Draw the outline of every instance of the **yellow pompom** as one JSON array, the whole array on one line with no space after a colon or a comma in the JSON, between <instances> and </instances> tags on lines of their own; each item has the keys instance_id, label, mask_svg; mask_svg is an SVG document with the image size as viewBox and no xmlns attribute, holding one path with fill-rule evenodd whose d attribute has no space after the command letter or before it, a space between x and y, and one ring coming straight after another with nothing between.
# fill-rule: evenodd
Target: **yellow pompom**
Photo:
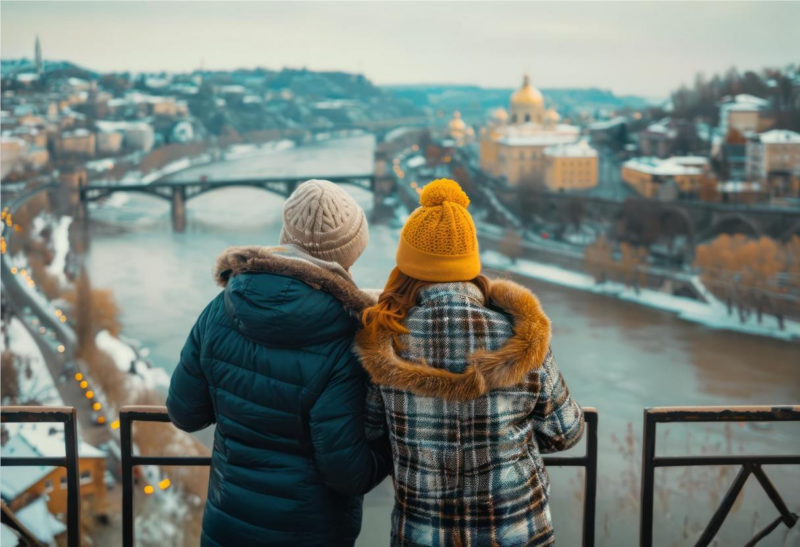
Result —
<instances>
[{"instance_id":1,"label":"yellow pompom","mask_svg":"<svg viewBox=\"0 0 800 547\"><path fill-rule=\"evenodd\" d=\"M465 208L471 203L466 193L461 188L457 182L449 179L438 179L425 186L420 196L420 204L425 207L433 207L440 206L446 201L460 205Z\"/></svg>"}]
</instances>

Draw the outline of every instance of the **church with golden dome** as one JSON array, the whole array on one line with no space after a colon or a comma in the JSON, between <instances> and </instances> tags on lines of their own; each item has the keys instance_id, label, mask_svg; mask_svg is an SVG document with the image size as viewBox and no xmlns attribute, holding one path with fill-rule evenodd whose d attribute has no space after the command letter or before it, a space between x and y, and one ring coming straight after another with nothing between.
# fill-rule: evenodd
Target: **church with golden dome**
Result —
<instances>
[{"instance_id":1,"label":"church with golden dome","mask_svg":"<svg viewBox=\"0 0 800 547\"><path fill-rule=\"evenodd\" d=\"M529 76L525 74L522 86L511 95L508 112L502 108L495 111L487 126L481 129L480 149L482 169L493 176L504 178L510 187L528 187L555 191L584 190L597 186L597 152L580 139L580 128L562 122L557 110L546 108L543 94L532 85Z\"/></svg>"}]
</instances>

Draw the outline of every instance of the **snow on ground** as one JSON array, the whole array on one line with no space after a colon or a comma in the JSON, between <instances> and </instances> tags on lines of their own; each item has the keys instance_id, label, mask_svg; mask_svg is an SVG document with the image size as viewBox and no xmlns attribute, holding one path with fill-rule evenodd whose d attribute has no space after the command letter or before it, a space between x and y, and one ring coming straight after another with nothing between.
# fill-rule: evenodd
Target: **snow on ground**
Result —
<instances>
[{"instance_id":1,"label":"snow on ground","mask_svg":"<svg viewBox=\"0 0 800 547\"><path fill-rule=\"evenodd\" d=\"M63 405L63 401L37 344L31 335L19 319L15 317L10 322L8 326L9 342L9 350L29 365L31 374L26 374L24 370L19 373L20 393L20 399L35 398L45 405Z\"/></svg>"},{"instance_id":2,"label":"snow on ground","mask_svg":"<svg viewBox=\"0 0 800 547\"><path fill-rule=\"evenodd\" d=\"M70 250L69 229L73 219L69 216L62 216L54 223L51 237L54 254L51 264L47 267L47 271L51 274L57 276L61 287L67 286L68 282L64 271L67 257Z\"/></svg>"},{"instance_id":3,"label":"snow on ground","mask_svg":"<svg viewBox=\"0 0 800 547\"><path fill-rule=\"evenodd\" d=\"M482 255L483 264L490 268L507 271L520 275L568 287L605 295L651 307L675 313L682 319L702 324L710 328L727 330L788 340L800 340L800 322L790 320L786 320L784 330L780 330L776 318L765 315L760 325L753 315L744 323L739 322L738 314L729 315L725 304L704 288L703 296L709 299L707 303L650 289L641 289L637 294L634 289L617 282L607 282L599 285L591 275L558 267L520 259L515 265L505 256L494 251L485 251ZM698 279L694 285L702 286Z\"/></svg>"},{"instance_id":4,"label":"snow on ground","mask_svg":"<svg viewBox=\"0 0 800 547\"><path fill-rule=\"evenodd\" d=\"M224 159L229 160L240 159L251 156L278 152L292 148L296 145L293 141L287 139L278 141L264 143L260 145L252 144L239 144L229 147L223 154Z\"/></svg>"},{"instance_id":5,"label":"snow on ground","mask_svg":"<svg viewBox=\"0 0 800 547\"><path fill-rule=\"evenodd\" d=\"M113 336L106 330L102 330L96 335L95 342L98 348L112 357L118 368L125 373L130 373L133 365L134 374L129 375L130 381L136 381L141 388L152 390L167 389L170 382L170 376L164 369L151 367L145 362L140 357L130 345Z\"/></svg>"}]
</instances>

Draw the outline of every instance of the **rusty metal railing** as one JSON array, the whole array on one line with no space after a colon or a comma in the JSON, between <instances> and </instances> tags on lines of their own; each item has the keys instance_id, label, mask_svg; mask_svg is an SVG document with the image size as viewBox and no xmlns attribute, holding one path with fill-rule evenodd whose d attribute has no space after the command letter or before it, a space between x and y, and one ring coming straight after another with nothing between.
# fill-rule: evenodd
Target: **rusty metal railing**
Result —
<instances>
[{"instance_id":1,"label":"rusty metal railing","mask_svg":"<svg viewBox=\"0 0 800 547\"><path fill-rule=\"evenodd\" d=\"M72 547L80 547L81 541L80 511L81 507L80 500L77 429L76 411L74 407L39 407L3 406L0 410L0 420L4 423L64 423L65 456L55 457L38 456L34 457L3 457L0 461L0 466L13 466L17 467L32 466L53 466L66 468L67 480L67 546Z\"/></svg>"},{"instance_id":2,"label":"rusty metal railing","mask_svg":"<svg viewBox=\"0 0 800 547\"><path fill-rule=\"evenodd\" d=\"M655 467L730 465L742 465L740 470L707 526L695 544L696 547L706 547L710 544L720 529L749 476L754 475L778 511L779 517L759 532L746 543L744 547L752 547L769 534L782 522L791 529L796 523L799 517L790 511L763 469L762 465L800 465L800 455L721 455L665 457L656 456L656 427L658 423L760 422L775 422L800 421L800 406L733 406L729 407L672 407L648 408L644 410L643 454L640 526L640 547L652 547L653 535Z\"/></svg>"},{"instance_id":3,"label":"rusty metal railing","mask_svg":"<svg viewBox=\"0 0 800 547\"><path fill-rule=\"evenodd\" d=\"M208 466L212 463L210 457L186 457L142 456L133 454L132 426L134 421L145 422L159 422L166 423L170 422L165 406L126 406L120 410L120 430L123 498L122 503L123 538L123 547L134 547L135 543L133 467L144 465L183 466Z\"/></svg>"},{"instance_id":4,"label":"rusty metal railing","mask_svg":"<svg viewBox=\"0 0 800 547\"><path fill-rule=\"evenodd\" d=\"M141 456L133 454L132 431L133 422L161 422L165 423L170 421L166 408L162 406L126 406L120 410L120 424L123 489L123 547L133 547L135 541L133 467L141 465L187 466L206 466L211 464L211 457L187 457ZM586 425L586 453L581 456L545 456L543 460L545 465L551 467L585 467L584 481L585 489L583 523L583 547L594 547L597 485L597 437L598 415L596 409L589 407L583 408Z\"/></svg>"}]
</instances>

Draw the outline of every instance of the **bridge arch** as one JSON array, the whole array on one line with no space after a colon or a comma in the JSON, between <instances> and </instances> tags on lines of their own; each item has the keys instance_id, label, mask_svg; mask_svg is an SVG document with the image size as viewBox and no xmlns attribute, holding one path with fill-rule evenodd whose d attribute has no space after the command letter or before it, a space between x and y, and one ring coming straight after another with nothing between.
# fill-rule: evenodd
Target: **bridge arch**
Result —
<instances>
[{"instance_id":1,"label":"bridge arch","mask_svg":"<svg viewBox=\"0 0 800 547\"><path fill-rule=\"evenodd\" d=\"M800 220L797 220L788 230L781 234L780 239L781 240L786 242L790 240L794 236L800 237Z\"/></svg>"},{"instance_id":2,"label":"bridge arch","mask_svg":"<svg viewBox=\"0 0 800 547\"><path fill-rule=\"evenodd\" d=\"M116 187L112 186L99 188L91 188L87 190L82 190L81 195L81 200L88 203L100 200L118 192L135 193L150 196L160 200L171 201L171 192L160 192L154 191L145 185L139 187L127 185L123 188Z\"/></svg>"},{"instance_id":3,"label":"bridge arch","mask_svg":"<svg viewBox=\"0 0 800 547\"><path fill-rule=\"evenodd\" d=\"M763 235L763 231L757 223L743 214L735 213L726 215L714 222L708 231L707 238L710 239L722 234L742 234L754 237L759 237Z\"/></svg>"},{"instance_id":4,"label":"bridge arch","mask_svg":"<svg viewBox=\"0 0 800 547\"><path fill-rule=\"evenodd\" d=\"M672 247L675 237L686 234L689 250L693 252L695 248L696 240L695 228L691 218L684 209L672 207L667 207L659 213L658 220L659 234L669 240L669 246Z\"/></svg>"}]
</instances>

